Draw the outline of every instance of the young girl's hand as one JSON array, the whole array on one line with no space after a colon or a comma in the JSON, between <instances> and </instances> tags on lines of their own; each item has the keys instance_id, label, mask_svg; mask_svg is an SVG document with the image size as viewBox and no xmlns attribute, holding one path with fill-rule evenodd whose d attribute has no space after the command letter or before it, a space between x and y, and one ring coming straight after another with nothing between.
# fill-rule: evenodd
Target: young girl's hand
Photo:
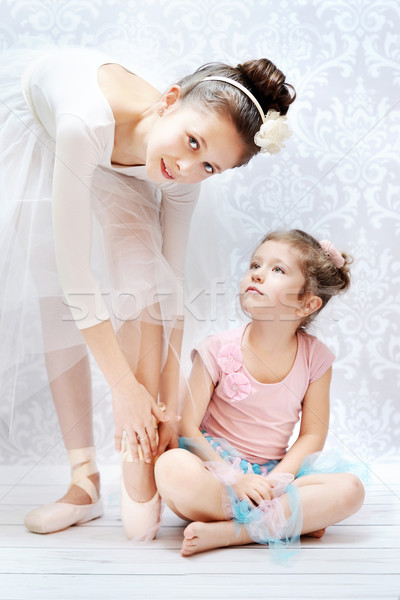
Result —
<instances>
[{"instance_id":1,"label":"young girl's hand","mask_svg":"<svg viewBox=\"0 0 400 600\"><path fill-rule=\"evenodd\" d=\"M178 438L178 434L170 423L164 423L159 423L158 427L159 441L157 452L158 457L168 449L177 448L179 447Z\"/></svg>"},{"instance_id":2,"label":"young girl's hand","mask_svg":"<svg viewBox=\"0 0 400 600\"><path fill-rule=\"evenodd\" d=\"M151 462L153 456L157 454L156 430L155 425L157 421L164 422L170 419L160 408L144 386L136 383L132 383L132 386L126 385L114 389L112 394L115 428L115 447L116 451L120 452L123 433L125 431L127 436L133 459L138 458L138 442L141 445L145 462Z\"/></svg>"},{"instance_id":3,"label":"young girl's hand","mask_svg":"<svg viewBox=\"0 0 400 600\"><path fill-rule=\"evenodd\" d=\"M273 498L272 483L267 481L263 476L255 474L243 474L239 481L232 486L240 500L247 500L250 504L259 505L264 500L269 500Z\"/></svg>"}]
</instances>

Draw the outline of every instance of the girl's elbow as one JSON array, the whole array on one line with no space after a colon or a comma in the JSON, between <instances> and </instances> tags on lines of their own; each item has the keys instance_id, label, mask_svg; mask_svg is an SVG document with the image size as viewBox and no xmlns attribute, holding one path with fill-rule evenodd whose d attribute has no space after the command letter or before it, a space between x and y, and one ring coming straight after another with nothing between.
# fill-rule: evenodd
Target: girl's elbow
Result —
<instances>
[{"instance_id":1,"label":"girl's elbow","mask_svg":"<svg viewBox=\"0 0 400 600\"><path fill-rule=\"evenodd\" d=\"M327 434L319 434L321 435L316 435L315 434L313 443L315 447L315 452L319 452L323 450L327 438Z\"/></svg>"},{"instance_id":2,"label":"girl's elbow","mask_svg":"<svg viewBox=\"0 0 400 600\"><path fill-rule=\"evenodd\" d=\"M299 439L303 438L304 442L307 443L308 448L309 452L307 453L319 452L323 450L327 437L327 433L323 432L319 433L310 433L308 434L304 433L299 436Z\"/></svg>"}]
</instances>

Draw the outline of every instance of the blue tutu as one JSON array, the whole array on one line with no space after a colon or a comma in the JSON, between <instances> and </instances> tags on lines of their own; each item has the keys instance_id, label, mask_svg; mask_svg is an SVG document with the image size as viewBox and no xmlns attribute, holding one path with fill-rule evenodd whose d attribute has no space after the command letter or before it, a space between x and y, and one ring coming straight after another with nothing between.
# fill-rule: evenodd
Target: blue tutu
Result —
<instances>
[{"instance_id":1,"label":"blue tutu","mask_svg":"<svg viewBox=\"0 0 400 600\"><path fill-rule=\"evenodd\" d=\"M299 540L303 522L299 490L292 482L300 477L313 474L319 474L352 472L365 482L367 478L367 468L357 463L352 462L340 455L337 451L330 451L313 453L305 458L295 478L288 474L278 474L274 483L274 499L266 500L255 506L244 500L240 500L231 484L219 474L223 472L219 467L219 461L205 462L206 467L219 479L225 484L228 501L228 518L232 518L237 528L238 536L242 525L246 528L247 532L253 541L260 544L267 544L272 551L272 558L279 562L287 562L300 547ZM261 464L250 462L240 457L236 450L225 440L220 438L214 438L203 431L203 435L217 453L238 473L253 473L266 477L279 462L278 460L271 460ZM196 443L191 438L181 437L179 441L179 447L192 452L196 447ZM289 518L285 517L282 504L278 499L283 493L287 494L291 514Z\"/></svg>"}]
</instances>

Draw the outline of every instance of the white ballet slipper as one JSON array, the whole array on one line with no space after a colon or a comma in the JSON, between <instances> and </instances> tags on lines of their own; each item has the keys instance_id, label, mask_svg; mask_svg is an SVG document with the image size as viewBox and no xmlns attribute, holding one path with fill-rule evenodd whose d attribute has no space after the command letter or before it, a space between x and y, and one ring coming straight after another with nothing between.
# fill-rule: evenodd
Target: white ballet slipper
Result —
<instances>
[{"instance_id":1,"label":"white ballet slipper","mask_svg":"<svg viewBox=\"0 0 400 600\"><path fill-rule=\"evenodd\" d=\"M139 541L149 541L155 538L158 532L161 522L162 503L160 495L157 491L152 499L146 502L141 502L133 500L129 495L127 491L122 472L121 477L121 496L120 500L121 510L121 519L127 539L135 539ZM123 443L122 462L132 462L132 458L129 447L124 438Z\"/></svg>"},{"instance_id":2,"label":"white ballet slipper","mask_svg":"<svg viewBox=\"0 0 400 600\"><path fill-rule=\"evenodd\" d=\"M51 533L65 529L73 525L81 524L99 517L103 514L103 503L99 496L95 487L89 476L98 472L95 460L95 449L92 447L73 450L68 453L72 469L72 475L70 487L73 485L77 485L87 493L92 501L90 504L82 505L78 505L62 502L56 502L41 506L28 513L24 520L25 527L30 531L34 533L44 534ZM77 464L81 465L74 469Z\"/></svg>"},{"instance_id":3,"label":"white ballet slipper","mask_svg":"<svg viewBox=\"0 0 400 600\"><path fill-rule=\"evenodd\" d=\"M24 520L25 527L30 531L34 533L45 534L63 530L73 525L77 525L100 517L103 513L103 504L100 498L98 502L86 505L77 505L66 503L56 502L41 506L28 513Z\"/></svg>"}]
</instances>

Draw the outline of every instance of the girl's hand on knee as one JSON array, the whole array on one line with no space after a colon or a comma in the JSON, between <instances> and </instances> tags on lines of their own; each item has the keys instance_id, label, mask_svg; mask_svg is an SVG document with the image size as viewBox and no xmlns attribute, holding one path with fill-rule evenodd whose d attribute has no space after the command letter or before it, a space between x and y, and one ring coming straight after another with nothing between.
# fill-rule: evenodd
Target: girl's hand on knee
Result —
<instances>
[{"instance_id":1,"label":"girl's hand on knee","mask_svg":"<svg viewBox=\"0 0 400 600\"><path fill-rule=\"evenodd\" d=\"M285 492L288 485L294 481L294 475L290 473L279 473L273 474L267 476L267 480L270 486L273 498L279 497Z\"/></svg>"},{"instance_id":2,"label":"girl's hand on knee","mask_svg":"<svg viewBox=\"0 0 400 600\"><path fill-rule=\"evenodd\" d=\"M273 498L273 494L271 486L265 478L260 475L252 474L244 474L238 482L232 486L239 498L239 499L248 501L249 503L257 506L264 500L270 500Z\"/></svg>"}]
</instances>

